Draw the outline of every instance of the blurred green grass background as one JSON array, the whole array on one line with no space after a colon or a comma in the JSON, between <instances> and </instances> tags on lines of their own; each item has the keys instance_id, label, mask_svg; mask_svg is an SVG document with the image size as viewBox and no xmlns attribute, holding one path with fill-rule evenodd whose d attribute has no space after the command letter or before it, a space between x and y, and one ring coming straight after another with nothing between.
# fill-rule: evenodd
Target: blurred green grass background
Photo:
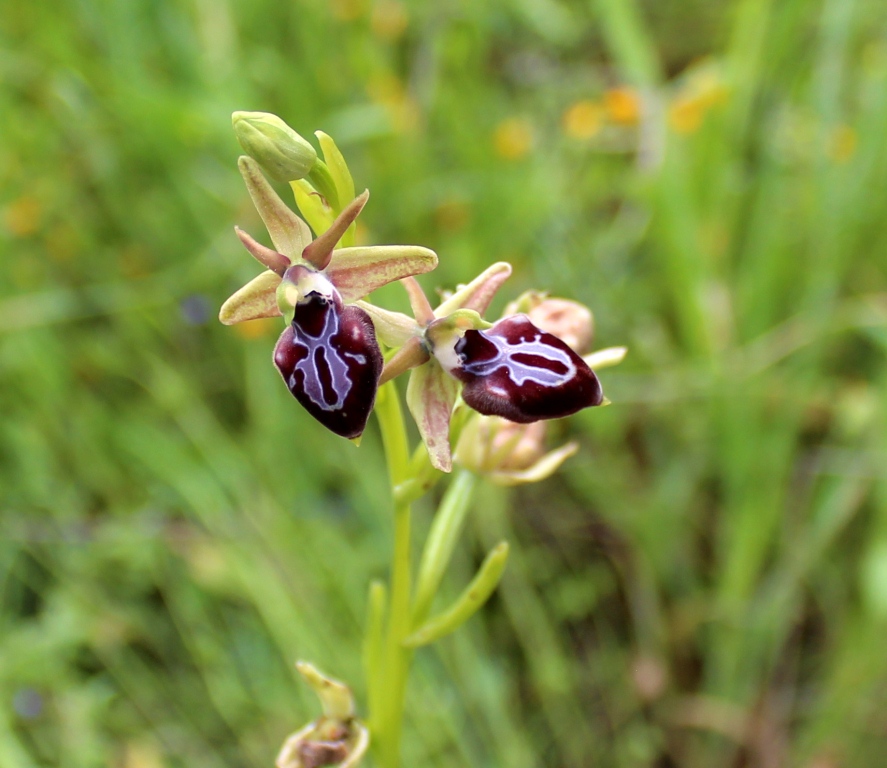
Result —
<instances>
[{"instance_id":1,"label":"blurred green grass background","mask_svg":"<svg viewBox=\"0 0 887 768\"><path fill-rule=\"evenodd\" d=\"M269 362L276 324L227 329L214 322L219 302L257 271L231 231L234 223L265 237L238 175L230 114L235 109L275 111L306 136L321 128L336 138L372 199L362 218L367 242L417 243L437 249L442 264L422 281L429 290L467 280L494 259L514 262L510 296L533 286L583 301L596 311L598 346L628 344L627 363L601 376L613 407L582 414L556 430L580 436L584 449L556 479L517 493L488 488L477 502L448 587L455 594L487 546L505 536L515 547L502 587L482 616L419 658L407 701L406 766L872 767L887 764L887 331L887 8L869 0L765 0L654 2L333 0L329 3L209 0L70 0L28 3L0 2L0 718L0 765L125 768L270 766L283 737L316 714L316 703L294 676L293 660L306 657L362 692L360 644L367 581L386 572L391 525L384 469L374 426L359 450L324 432L292 401ZM420 534L432 510L428 503L417 512Z\"/></svg>"}]
</instances>

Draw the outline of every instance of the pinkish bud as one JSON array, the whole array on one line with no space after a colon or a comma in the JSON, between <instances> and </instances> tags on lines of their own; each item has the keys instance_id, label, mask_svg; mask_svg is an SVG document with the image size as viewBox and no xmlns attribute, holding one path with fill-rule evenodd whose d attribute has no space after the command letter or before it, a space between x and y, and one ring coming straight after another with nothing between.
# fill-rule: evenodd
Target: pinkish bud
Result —
<instances>
[{"instance_id":1,"label":"pinkish bud","mask_svg":"<svg viewBox=\"0 0 887 768\"><path fill-rule=\"evenodd\" d=\"M583 354L590 348L593 332L593 317L589 309L578 302L557 298L548 298L542 300L526 312L533 323L541 329L559 338L578 354Z\"/></svg>"},{"instance_id":2,"label":"pinkish bud","mask_svg":"<svg viewBox=\"0 0 887 768\"><path fill-rule=\"evenodd\" d=\"M528 469L541 459L545 452L545 439L548 425L544 421L534 422L530 424L519 424L504 420L492 438L491 454L495 456L504 453L496 469L507 471L520 471Z\"/></svg>"}]
</instances>

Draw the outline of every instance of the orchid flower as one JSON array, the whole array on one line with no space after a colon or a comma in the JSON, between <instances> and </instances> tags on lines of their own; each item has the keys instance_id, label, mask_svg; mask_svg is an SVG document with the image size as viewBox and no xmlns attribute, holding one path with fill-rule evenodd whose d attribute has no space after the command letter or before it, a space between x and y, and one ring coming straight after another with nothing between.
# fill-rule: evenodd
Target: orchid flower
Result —
<instances>
[{"instance_id":1,"label":"orchid flower","mask_svg":"<svg viewBox=\"0 0 887 768\"><path fill-rule=\"evenodd\" d=\"M495 484L509 486L541 481L554 474L564 462L578 451L578 443L571 441L546 452L545 445L549 422L516 423L498 416L485 416L478 413L470 417L461 430L453 457L455 463L485 477ZM522 312L540 329L556 336L577 353L585 352L590 345L593 333L593 317L588 308L574 301L549 297L531 290L510 304L504 310L504 318ZM585 363L594 370L618 364L627 352L625 347L613 347L583 356Z\"/></svg>"},{"instance_id":2,"label":"orchid flower","mask_svg":"<svg viewBox=\"0 0 887 768\"><path fill-rule=\"evenodd\" d=\"M464 324L468 327L487 325L480 316L488 307L498 289L511 274L511 266L503 261L492 265L470 283L461 287L433 310L418 282L410 278L401 281L408 293L414 317L380 308L363 302L357 304L371 316L378 337L389 347L401 347L386 364L381 379L383 383L408 370L412 370L407 389L407 405L417 425L433 466L445 472L453 470L449 434L451 415L459 393L459 385L430 353L431 348L426 337L429 329L442 325Z\"/></svg>"},{"instance_id":3,"label":"orchid flower","mask_svg":"<svg viewBox=\"0 0 887 768\"><path fill-rule=\"evenodd\" d=\"M258 163L246 156L239 159L239 168L252 199L269 232L274 248L265 247L239 228L234 228L245 248L268 269L231 296L220 309L220 321L228 325L257 318L281 316L288 322L274 349L274 362L291 392L310 414L332 431L349 439L361 436L374 403L383 361L367 312L352 303L389 282L431 270L438 264L435 252L418 246L336 247L365 205L370 195L366 190L342 210L326 231L313 240L308 225L282 201L264 177Z\"/></svg>"},{"instance_id":4,"label":"orchid flower","mask_svg":"<svg viewBox=\"0 0 887 768\"><path fill-rule=\"evenodd\" d=\"M482 414L503 417L516 423L527 423L569 415L585 407L600 405L604 400L597 377L579 355L559 338L536 327L525 314L508 315L492 325L480 317L512 269L505 262L494 265L432 310L416 280L402 280L408 291L415 318L366 305L380 338L391 346L402 346L385 367L383 381L413 367L406 398L434 467L447 472L453 467L449 437L450 420L461 382L461 397L468 406Z\"/></svg>"}]
</instances>

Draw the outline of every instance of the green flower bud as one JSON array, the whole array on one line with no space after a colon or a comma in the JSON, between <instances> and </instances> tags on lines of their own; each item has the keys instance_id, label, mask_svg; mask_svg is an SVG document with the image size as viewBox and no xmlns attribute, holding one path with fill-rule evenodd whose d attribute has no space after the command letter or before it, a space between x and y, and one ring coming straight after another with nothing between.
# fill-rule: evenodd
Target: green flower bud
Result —
<instances>
[{"instance_id":1,"label":"green flower bud","mask_svg":"<svg viewBox=\"0 0 887 768\"><path fill-rule=\"evenodd\" d=\"M236 111L232 115L232 122L237 139L245 152L262 166L275 181L288 182L306 177L313 169L317 160L315 148L277 116L269 113Z\"/></svg>"}]
</instances>

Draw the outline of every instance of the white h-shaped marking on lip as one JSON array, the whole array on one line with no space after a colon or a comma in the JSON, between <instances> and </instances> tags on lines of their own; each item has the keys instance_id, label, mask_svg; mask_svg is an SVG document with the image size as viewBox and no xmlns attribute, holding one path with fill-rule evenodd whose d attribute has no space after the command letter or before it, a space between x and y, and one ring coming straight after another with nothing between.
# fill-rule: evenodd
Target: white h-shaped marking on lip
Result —
<instances>
[{"instance_id":1,"label":"white h-shaped marking on lip","mask_svg":"<svg viewBox=\"0 0 887 768\"><path fill-rule=\"evenodd\" d=\"M576 366L566 351L541 342L542 333L538 332L533 341L521 341L515 344L500 336L489 334L482 334L484 338L494 344L498 354L492 360L463 363L463 370L479 376L487 376L493 373L500 367L505 367L508 377L519 387L530 381L546 387L558 387L573 378L577 373ZM532 355L557 363L563 364L567 370L562 374L514 360L514 355L520 353Z\"/></svg>"},{"instance_id":2,"label":"white h-shaped marking on lip","mask_svg":"<svg viewBox=\"0 0 887 768\"><path fill-rule=\"evenodd\" d=\"M301 371L304 376L304 391L308 398L319 408L326 411L337 411L342 409L353 384L350 375L350 368L342 356L354 358L359 364L366 364L366 356L358 353L341 353L333 346L331 341L339 332L339 317L332 304L328 304L325 309L326 314L323 327L319 335L315 337L305 332L296 324L296 342L307 349L307 356L298 362L290 379L290 386L295 388L295 371ZM330 375L330 386L337 396L336 403L329 404L324 397L324 388L316 360L317 350L322 350ZM346 380L350 383L342 393L339 384Z\"/></svg>"}]
</instances>

